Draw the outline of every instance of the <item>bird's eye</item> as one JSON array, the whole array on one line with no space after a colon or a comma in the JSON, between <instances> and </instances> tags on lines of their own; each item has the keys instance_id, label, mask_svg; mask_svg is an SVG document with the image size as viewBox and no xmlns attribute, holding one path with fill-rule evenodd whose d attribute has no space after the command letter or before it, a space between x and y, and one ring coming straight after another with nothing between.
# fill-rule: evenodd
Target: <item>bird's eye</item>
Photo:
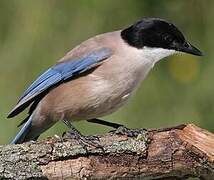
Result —
<instances>
[{"instance_id":1,"label":"bird's eye","mask_svg":"<svg viewBox=\"0 0 214 180\"><path fill-rule=\"evenodd\" d=\"M184 45L184 47L188 48L189 47L188 43L185 42Z\"/></svg>"}]
</instances>

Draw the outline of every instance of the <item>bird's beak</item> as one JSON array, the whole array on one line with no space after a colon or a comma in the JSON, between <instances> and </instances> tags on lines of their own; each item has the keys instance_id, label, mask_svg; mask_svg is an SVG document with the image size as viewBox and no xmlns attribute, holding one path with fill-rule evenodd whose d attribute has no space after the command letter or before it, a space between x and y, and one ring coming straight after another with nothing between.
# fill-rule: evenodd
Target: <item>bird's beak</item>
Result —
<instances>
[{"instance_id":1,"label":"bird's beak","mask_svg":"<svg viewBox=\"0 0 214 180\"><path fill-rule=\"evenodd\" d=\"M198 56L202 56L203 55L201 51L189 43L187 41L187 44L186 42L184 46L180 48L180 51L191 54Z\"/></svg>"}]
</instances>

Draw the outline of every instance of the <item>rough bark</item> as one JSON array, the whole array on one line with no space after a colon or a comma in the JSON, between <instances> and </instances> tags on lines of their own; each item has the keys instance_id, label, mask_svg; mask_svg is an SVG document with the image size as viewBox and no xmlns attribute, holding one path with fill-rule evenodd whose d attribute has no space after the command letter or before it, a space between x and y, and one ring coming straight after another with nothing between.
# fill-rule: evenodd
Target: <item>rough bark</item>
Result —
<instances>
[{"instance_id":1,"label":"rough bark","mask_svg":"<svg viewBox=\"0 0 214 180\"><path fill-rule=\"evenodd\" d=\"M72 139L55 137L36 142L30 142L18 145L12 145L0 146L0 178L19 179L118 179L122 178L131 179L185 179L189 177L197 177L201 179L214 179L214 134L199 128L194 125L190 124L170 128L155 130L139 130L137 137L128 137L125 135L120 135L119 130L115 133L108 133L99 137L102 148L97 148L93 146L81 146L76 139Z\"/></svg>"}]
</instances>

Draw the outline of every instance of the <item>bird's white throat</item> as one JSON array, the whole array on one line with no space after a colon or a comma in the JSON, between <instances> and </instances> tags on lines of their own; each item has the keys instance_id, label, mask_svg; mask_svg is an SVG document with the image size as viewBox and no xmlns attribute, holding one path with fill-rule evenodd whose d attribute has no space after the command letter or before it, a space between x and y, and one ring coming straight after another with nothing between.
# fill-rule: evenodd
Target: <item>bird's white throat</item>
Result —
<instances>
[{"instance_id":1,"label":"bird's white throat","mask_svg":"<svg viewBox=\"0 0 214 180\"><path fill-rule=\"evenodd\" d=\"M144 58L145 59L152 62L153 63L155 63L164 58L171 55L175 54L176 52L175 50L160 48L154 48L148 47L144 47L144 48L140 50L142 51L141 54Z\"/></svg>"}]
</instances>

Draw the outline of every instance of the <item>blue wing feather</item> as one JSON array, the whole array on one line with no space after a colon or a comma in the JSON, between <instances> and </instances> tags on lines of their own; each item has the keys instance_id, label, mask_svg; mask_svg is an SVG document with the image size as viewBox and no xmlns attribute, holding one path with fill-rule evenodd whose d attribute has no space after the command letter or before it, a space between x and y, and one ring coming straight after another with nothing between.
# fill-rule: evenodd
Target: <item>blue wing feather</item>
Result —
<instances>
[{"instance_id":1,"label":"blue wing feather","mask_svg":"<svg viewBox=\"0 0 214 180\"><path fill-rule=\"evenodd\" d=\"M48 80L49 82L51 78L52 80L55 76L56 78L56 79L60 80L61 76L58 72L54 72L52 68L49 68L48 70L39 77L38 77L36 81L34 81L32 85L25 91L21 97L20 96L19 102L24 98L27 96L28 96L34 92L37 90L35 89L39 89L39 88L44 86L44 84L47 84Z\"/></svg>"},{"instance_id":2,"label":"blue wing feather","mask_svg":"<svg viewBox=\"0 0 214 180\"><path fill-rule=\"evenodd\" d=\"M29 119L27 119L26 123L24 125L13 140L12 140L10 144L14 144L21 143L25 136L29 131L32 125L32 116L30 116Z\"/></svg>"},{"instance_id":3,"label":"blue wing feather","mask_svg":"<svg viewBox=\"0 0 214 180\"><path fill-rule=\"evenodd\" d=\"M88 54L83 56L83 57L76 59L72 59L72 61L67 60L67 61L58 64L51 68L50 68L44 73L35 80L32 84L23 94L19 100L18 103L14 109L9 113L8 118L13 117L18 114L26 108L29 104L35 100L35 98L45 91L52 87L58 83L62 82L71 78L75 75L81 74L82 73L88 70L97 65L104 60L108 58L112 55L112 51L108 48L102 48Z\"/></svg>"}]
</instances>

